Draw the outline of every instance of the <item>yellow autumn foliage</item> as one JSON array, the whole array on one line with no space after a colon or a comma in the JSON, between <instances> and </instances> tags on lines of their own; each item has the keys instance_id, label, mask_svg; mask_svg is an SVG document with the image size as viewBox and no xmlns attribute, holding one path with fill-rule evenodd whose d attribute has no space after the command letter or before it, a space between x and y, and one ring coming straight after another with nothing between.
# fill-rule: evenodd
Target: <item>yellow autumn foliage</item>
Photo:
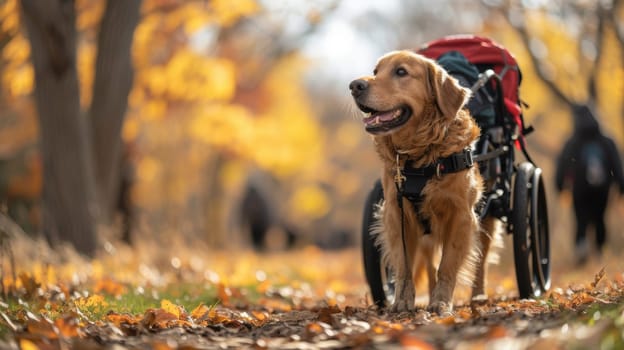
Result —
<instances>
[{"instance_id":1,"label":"yellow autumn foliage","mask_svg":"<svg viewBox=\"0 0 624 350\"><path fill-rule=\"evenodd\" d=\"M106 2L104 1L80 0L76 0L76 26L79 31L93 31L99 24L105 8Z\"/></svg>"},{"instance_id":2,"label":"yellow autumn foliage","mask_svg":"<svg viewBox=\"0 0 624 350\"><path fill-rule=\"evenodd\" d=\"M168 312L174 315L178 318L180 317L180 307L177 305L166 299L162 299L164 300L161 300L161 308L167 312Z\"/></svg>"},{"instance_id":3,"label":"yellow autumn foliage","mask_svg":"<svg viewBox=\"0 0 624 350\"><path fill-rule=\"evenodd\" d=\"M234 95L236 78L234 65L226 59L206 57L187 49L182 49L175 52L166 65L149 67L143 69L139 68L137 72L137 84L135 88L145 87L153 97L177 101L225 100L229 100Z\"/></svg>"},{"instance_id":4,"label":"yellow autumn foliage","mask_svg":"<svg viewBox=\"0 0 624 350\"><path fill-rule=\"evenodd\" d=\"M587 91L586 86L587 72L585 68L589 66L587 61L579 61L577 55L580 43L566 30L564 23L554 20L545 13L537 11L532 11L527 13L526 26L531 29L531 34L537 38L542 44L545 50L545 57L540 58L544 63L542 69L552 76L556 81L560 82L559 87L568 95L577 100L582 100L587 98Z\"/></svg>"},{"instance_id":5,"label":"yellow autumn foliage","mask_svg":"<svg viewBox=\"0 0 624 350\"><path fill-rule=\"evenodd\" d=\"M239 105L217 104L200 104L194 110L193 116L188 125L188 131L191 136L204 143L219 147L242 151L246 148L244 144L249 140L253 128L252 124L253 120L251 113L245 108Z\"/></svg>"},{"instance_id":6,"label":"yellow autumn foliage","mask_svg":"<svg viewBox=\"0 0 624 350\"><path fill-rule=\"evenodd\" d=\"M331 208L331 203L326 193L318 185L306 185L295 190L289 201L289 205L294 215L304 218L317 219L322 217L328 213Z\"/></svg>"},{"instance_id":7,"label":"yellow autumn foliage","mask_svg":"<svg viewBox=\"0 0 624 350\"><path fill-rule=\"evenodd\" d=\"M34 85L34 71L31 65L26 65L10 71L5 71L2 77L2 81L5 89L9 92L10 96L22 96L29 95L33 91Z\"/></svg>"},{"instance_id":8,"label":"yellow autumn foliage","mask_svg":"<svg viewBox=\"0 0 624 350\"><path fill-rule=\"evenodd\" d=\"M571 133L573 127L570 116L570 110L553 95L537 76L528 53L517 33L507 25L498 25L483 33L493 37L514 54L524 75L520 89L521 99L527 102L529 106L524 113L526 123L531 125L535 119L539 120L539 130L557 130L548 137L540 137L539 142L548 150L554 153L559 152L564 138ZM589 75L589 68L593 63L586 59L577 59L580 50L578 40L569 33L563 23L539 11L527 11L526 24L531 36L542 42L546 49L546 56L540 59L543 70L547 72L559 88L574 101L582 103L588 98L587 86ZM612 31L609 27L604 38L602 57L597 74L598 98L598 109L601 123L609 128L604 128L610 135L621 141L624 137L624 130L619 101L624 100L624 73L619 46ZM530 138L538 138L539 134Z\"/></svg>"},{"instance_id":9,"label":"yellow autumn foliage","mask_svg":"<svg viewBox=\"0 0 624 350\"><path fill-rule=\"evenodd\" d=\"M304 87L301 83L305 67L305 62L297 56L289 56L276 65L266 79L264 90L268 91L269 102L265 110L259 117L254 129L256 136L253 149L250 149L251 156L263 168L268 169L281 176L287 176L297 172L314 171L322 160L323 154L324 135L314 114Z\"/></svg>"},{"instance_id":10,"label":"yellow autumn foliage","mask_svg":"<svg viewBox=\"0 0 624 350\"><path fill-rule=\"evenodd\" d=\"M18 4L17 0L5 0L0 3L0 31L8 33L18 32L19 28L20 21L19 17Z\"/></svg>"}]
</instances>

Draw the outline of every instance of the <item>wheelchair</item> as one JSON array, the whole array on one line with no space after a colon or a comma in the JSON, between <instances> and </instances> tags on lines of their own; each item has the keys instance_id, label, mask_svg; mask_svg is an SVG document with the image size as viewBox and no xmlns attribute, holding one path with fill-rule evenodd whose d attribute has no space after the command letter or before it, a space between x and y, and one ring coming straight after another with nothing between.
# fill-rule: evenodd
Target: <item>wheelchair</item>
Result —
<instances>
[{"instance_id":1,"label":"wheelchair","mask_svg":"<svg viewBox=\"0 0 624 350\"><path fill-rule=\"evenodd\" d=\"M502 222L508 234L513 236L514 263L519 297L523 299L537 297L549 290L551 282L551 267L549 229L547 203L542 171L531 158L526 149L525 138L534 128L524 126L522 108L526 105L519 99L519 87L522 76L516 60L508 50L490 39L476 36L463 35L445 37L425 44L417 52L436 61L442 66L464 86L471 88L473 97L466 106L481 127L482 133L473 152L473 159L478 165L485 183L485 189L477 209L479 217L493 216ZM371 232L377 221L375 214L376 208L384 199L381 183L378 179L368 194L364 207L362 223L362 251L365 275L374 303L380 307L390 304L394 295L393 271L382 264L380 251ZM523 161L517 160L517 152L525 156Z\"/></svg>"}]
</instances>

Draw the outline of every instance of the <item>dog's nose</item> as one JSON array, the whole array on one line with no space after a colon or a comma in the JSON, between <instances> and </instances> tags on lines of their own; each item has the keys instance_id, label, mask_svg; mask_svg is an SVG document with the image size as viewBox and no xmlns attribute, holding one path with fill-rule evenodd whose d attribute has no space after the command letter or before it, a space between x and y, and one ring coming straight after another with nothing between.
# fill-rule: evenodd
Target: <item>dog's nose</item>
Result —
<instances>
[{"instance_id":1,"label":"dog's nose","mask_svg":"<svg viewBox=\"0 0 624 350\"><path fill-rule=\"evenodd\" d=\"M356 97L360 96L368 87L368 82L362 79L358 79L353 81L349 84L349 87L353 96Z\"/></svg>"}]
</instances>

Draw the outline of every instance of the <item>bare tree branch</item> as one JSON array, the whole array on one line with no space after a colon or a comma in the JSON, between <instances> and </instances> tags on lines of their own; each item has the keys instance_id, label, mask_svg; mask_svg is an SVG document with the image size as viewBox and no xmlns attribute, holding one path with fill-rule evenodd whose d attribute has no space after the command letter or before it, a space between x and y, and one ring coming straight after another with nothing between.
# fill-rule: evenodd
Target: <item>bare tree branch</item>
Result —
<instances>
[{"instance_id":1,"label":"bare tree branch","mask_svg":"<svg viewBox=\"0 0 624 350\"><path fill-rule=\"evenodd\" d=\"M542 64L531 48L531 39L529 34L524 24L525 23L514 25L513 23L509 22L517 31L521 38L523 43L526 48L530 58L533 66L538 77L548 88L548 89L567 105L570 106L574 105L574 102L557 86L553 80L549 78L542 68ZM504 17L509 21L508 17L505 15Z\"/></svg>"},{"instance_id":2,"label":"bare tree branch","mask_svg":"<svg viewBox=\"0 0 624 350\"><path fill-rule=\"evenodd\" d=\"M598 24L595 36L596 53L588 77L588 94L590 101L597 101L597 79L600 61L603 55L603 48L606 28L606 24L609 20L609 12L598 1L595 12L598 19Z\"/></svg>"}]
</instances>

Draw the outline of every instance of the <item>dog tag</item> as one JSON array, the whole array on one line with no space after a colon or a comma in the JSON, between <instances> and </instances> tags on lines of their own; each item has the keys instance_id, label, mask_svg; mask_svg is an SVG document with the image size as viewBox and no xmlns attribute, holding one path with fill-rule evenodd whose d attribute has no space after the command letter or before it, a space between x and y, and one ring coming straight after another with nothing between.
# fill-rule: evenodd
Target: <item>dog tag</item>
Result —
<instances>
[{"instance_id":1,"label":"dog tag","mask_svg":"<svg viewBox=\"0 0 624 350\"><path fill-rule=\"evenodd\" d=\"M394 177L394 180L396 184L399 189L402 189L403 182L407 179L406 178L402 173L399 160L399 155L397 152L396 157L396 173Z\"/></svg>"}]
</instances>

